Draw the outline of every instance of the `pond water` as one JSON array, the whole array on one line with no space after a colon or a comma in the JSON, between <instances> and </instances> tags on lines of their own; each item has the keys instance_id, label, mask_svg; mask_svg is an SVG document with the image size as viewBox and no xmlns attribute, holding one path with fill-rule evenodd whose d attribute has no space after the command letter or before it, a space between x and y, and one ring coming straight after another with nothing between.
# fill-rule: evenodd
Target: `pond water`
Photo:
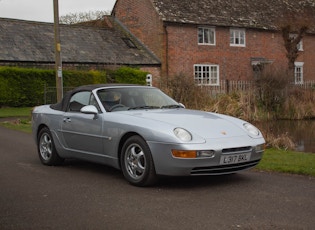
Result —
<instances>
[{"instance_id":1,"label":"pond water","mask_svg":"<svg viewBox=\"0 0 315 230\"><path fill-rule=\"evenodd\" d=\"M270 132L275 136L287 133L289 137L293 140L296 145L296 150L302 152L310 152L315 153L315 120L304 120L300 121L285 120L281 121L275 121L260 123L256 126L261 127L263 127L263 130L268 130L268 132Z\"/></svg>"}]
</instances>

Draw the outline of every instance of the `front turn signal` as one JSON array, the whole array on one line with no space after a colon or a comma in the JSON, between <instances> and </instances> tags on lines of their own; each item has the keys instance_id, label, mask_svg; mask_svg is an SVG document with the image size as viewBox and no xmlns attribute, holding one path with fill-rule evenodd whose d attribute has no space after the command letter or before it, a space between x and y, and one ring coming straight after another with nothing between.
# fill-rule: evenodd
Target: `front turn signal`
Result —
<instances>
[{"instance_id":1,"label":"front turn signal","mask_svg":"<svg viewBox=\"0 0 315 230\"><path fill-rule=\"evenodd\" d=\"M173 157L180 158L196 158L197 156L197 152L192 150L172 150L172 153Z\"/></svg>"}]
</instances>

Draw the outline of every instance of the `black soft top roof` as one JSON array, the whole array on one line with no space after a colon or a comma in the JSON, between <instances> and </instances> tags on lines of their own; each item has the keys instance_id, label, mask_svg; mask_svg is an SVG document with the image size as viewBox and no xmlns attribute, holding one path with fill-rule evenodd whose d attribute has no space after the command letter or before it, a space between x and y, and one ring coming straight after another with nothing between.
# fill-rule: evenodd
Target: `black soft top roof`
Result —
<instances>
[{"instance_id":1,"label":"black soft top roof","mask_svg":"<svg viewBox=\"0 0 315 230\"><path fill-rule=\"evenodd\" d=\"M70 91L66 92L64 96L61 101L55 104L50 105L51 108L55 110L64 111L68 110L67 109L68 103L73 94L74 94L81 91L91 91L97 88L110 87L129 86L136 86L138 85L126 84L94 84L92 85L88 85L80 86ZM138 86L140 86L139 84Z\"/></svg>"}]
</instances>

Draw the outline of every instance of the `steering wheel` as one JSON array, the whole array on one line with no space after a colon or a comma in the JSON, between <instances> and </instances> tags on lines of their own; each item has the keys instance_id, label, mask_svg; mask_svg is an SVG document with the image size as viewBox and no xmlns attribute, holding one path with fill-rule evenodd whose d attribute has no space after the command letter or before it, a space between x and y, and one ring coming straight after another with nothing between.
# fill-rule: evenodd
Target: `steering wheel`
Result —
<instances>
[{"instance_id":1,"label":"steering wheel","mask_svg":"<svg viewBox=\"0 0 315 230\"><path fill-rule=\"evenodd\" d=\"M113 106L109 108L109 111L112 111L117 108L121 107L125 107L125 105L121 104L115 104L117 105L113 105Z\"/></svg>"}]
</instances>

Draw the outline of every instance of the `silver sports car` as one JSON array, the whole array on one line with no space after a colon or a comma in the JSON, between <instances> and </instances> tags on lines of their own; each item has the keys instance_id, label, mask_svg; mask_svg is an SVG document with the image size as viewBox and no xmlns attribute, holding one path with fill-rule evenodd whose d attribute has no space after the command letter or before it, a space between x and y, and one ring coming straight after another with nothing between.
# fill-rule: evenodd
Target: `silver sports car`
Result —
<instances>
[{"instance_id":1,"label":"silver sports car","mask_svg":"<svg viewBox=\"0 0 315 230\"><path fill-rule=\"evenodd\" d=\"M253 167L258 164L263 154L265 141L260 131L248 122L229 116L207 112L185 109L183 105L177 102L158 89L153 87L130 85L90 85L79 87L67 93L61 102L56 104L39 106L34 109L32 115L32 125L33 133L38 149L39 158L44 165L56 165L61 163L64 159L71 158L81 159L104 164L120 169L127 181L134 185L141 186L152 185L157 179L159 175L178 176L216 175L233 173Z\"/></svg>"}]
</instances>

